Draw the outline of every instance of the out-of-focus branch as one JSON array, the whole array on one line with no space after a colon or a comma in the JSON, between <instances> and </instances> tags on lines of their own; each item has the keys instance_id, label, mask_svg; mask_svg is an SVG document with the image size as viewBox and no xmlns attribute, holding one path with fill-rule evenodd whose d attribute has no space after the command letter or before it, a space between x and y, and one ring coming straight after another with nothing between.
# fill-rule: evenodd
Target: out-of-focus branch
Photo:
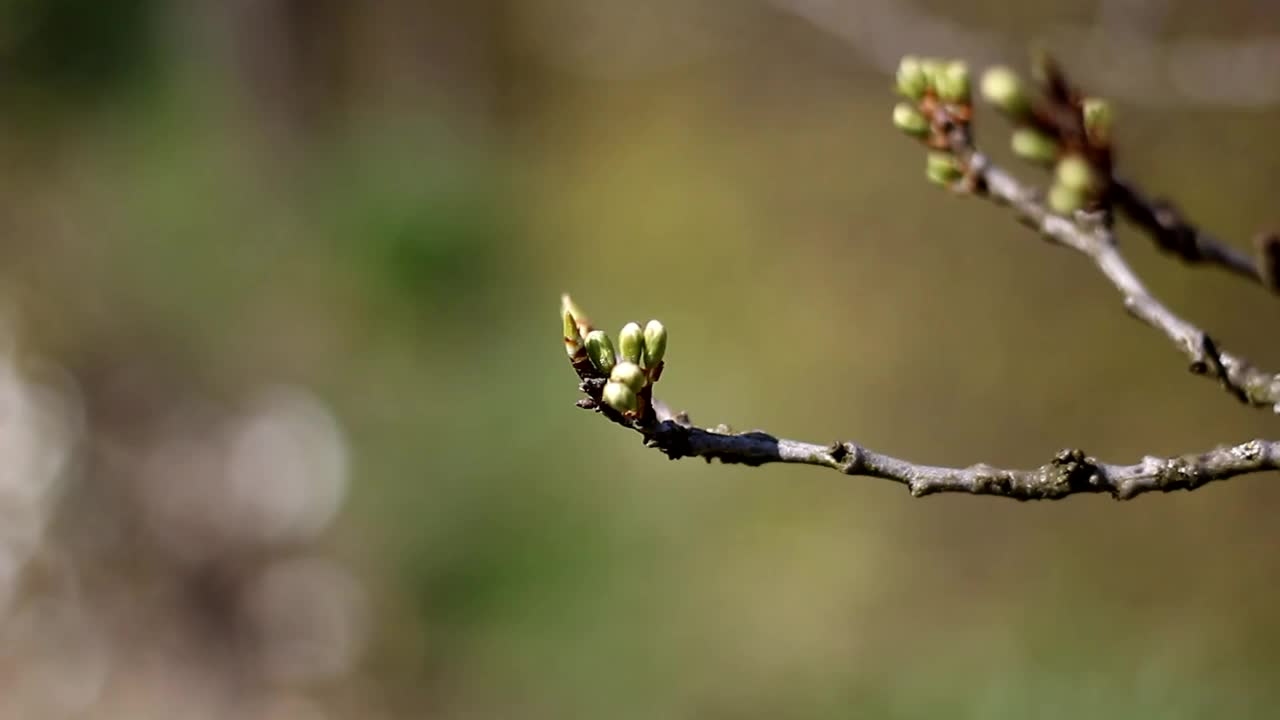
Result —
<instances>
[{"instance_id":1,"label":"out-of-focus branch","mask_svg":"<svg viewBox=\"0 0 1280 720\"><path fill-rule=\"evenodd\" d=\"M1280 76L1273 71L1280 48L1280 35L1259 28L1247 37L1175 36L1162 27L1161 17L1169 13L1163 2L1094 2L1094 17L1082 23L1049 24L1036 33L1051 47L1071 48L1071 60L1082 72L1096 78L1096 91L1132 104L1154 107L1209 107L1268 108L1280 103ZM891 0L764 0L765 4L782 13L803 19L821 32L837 39L866 62L890 74L901 56L923 46L953 57L964 57L979 65L995 62L1025 47L1025 39L966 23L958 14L933 12L931 3Z\"/></svg>"},{"instance_id":2,"label":"out-of-focus branch","mask_svg":"<svg viewBox=\"0 0 1280 720\"><path fill-rule=\"evenodd\" d=\"M1020 220L1054 242L1085 254L1122 295L1125 308L1135 317L1163 334L1189 359L1191 372L1218 379L1225 389L1242 402L1257 407L1267 407L1280 414L1280 375L1258 369L1243 358L1220 350L1206 332L1177 315L1151 294L1119 250L1105 213L1078 211L1071 218L1051 212L1038 193L995 165L974 147L964 119L952 117L953 109L945 104L936 104L930 120L967 174L963 181L964 188L1012 208Z\"/></svg>"},{"instance_id":3,"label":"out-of-focus branch","mask_svg":"<svg viewBox=\"0 0 1280 720\"><path fill-rule=\"evenodd\" d=\"M1037 53L1034 60L1034 70L1043 93L1035 98L1024 96L1016 87L1020 82L1005 67L998 70L999 89L1013 95L1001 95L1001 107L1022 133L1031 133L1054 148L1045 147L1043 161L1052 157L1061 166L1064 161L1091 178L1085 185L1086 204L1103 214L1108 225L1117 212L1127 218L1150 237L1157 247L1189 264L1202 264L1221 267L1241 277L1257 282L1273 292L1280 292L1273 258L1280 256L1280 241L1268 234L1260 235L1255 244L1257 261L1193 224L1169 200L1149 197L1133 180L1119 177L1114 166L1111 127L1113 120L1109 102L1096 97L1089 97L1071 82L1061 67L1045 53ZM1010 106L1010 98L1019 101ZM959 118L963 127L967 118Z\"/></svg>"},{"instance_id":4,"label":"out-of-focus branch","mask_svg":"<svg viewBox=\"0 0 1280 720\"><path fill-rule=\"evenodd\" d=\"M1212 235L1189 222L1171 202L1149 198L1131 181L1113 176L1111 197L1116 208L1132 222L1150 235L1158 247L1191 264L1201 263L1219 266L1237 275L1257 282L1273 292L1280 292L1280 287L1274 273L1266 273L1267 259L1274 251L1275 240L1266 235L1260 236L1257 249L1259 257L1257 263L1245 253L1219 240Z\"/></svg>"},{"instance_id":5,"label":"out-of-focus branch","mask_svg":"<svg viewBox=\"0 0 1280 720\"><path fill-rule=\"evenodd\" d=\"M1243 358L1218 349L1216 344L1206 332L1175 314L1149 292L1117 247L1112 232L1100 218L1089 218L1082 213L1081 222L1049 212L1035 191L1021 185L1017 179L992 164L985 156L966 146L954 148L967 158L981 193L1000 203L1010 206L1023 222L1035 228L1048 239L1086 255L1122 295L1125 308L1135 317L1165 335L1190 360L1192 372L1217 378L1227 391L1241 401L1256 407L1269 407L1280 414L1280 375L1258 369Z\"/></svg>"},{"instance_id":6,"label":"out-of-focus branch","mask_svg":"<svg viewBox=\"0 0 1280 720\"><path fill-rule=\"evenodd\" d=\"M1108 104L1100 99L1085 97L1069 83L1053 59L1043 55L1036 58L1035 71L1044 98L1032 100L1011 70L992 68L983 76L982 93L1018 126L1013 139L1014 152L1029 161L1054 167L1054 182L1046 198L992 164L974 145L970 124L973 115L965 64L905 58L898 76L899 91L910 100L895 107L894 124L932 148L926 168L931 181L961 191L987 197L1013 208L1020 219L1051 240L1086 255L1123 296L1125 308L1138 319L1163 333L1189 359L1192 372L1216 378L1239 401L1280 413L1280 374L1260 370L1239 356L1220 351L1208 333L1174 313L1151 294L1121 254L1112 231L1115 196L1110 140L1112 120ZM1275 238L1264 242L1260 268L1273 266ZM1230 257L1220 243L1204 241L1203 246L1217 257ZM1257 269L1259 280L1271 274Z\"/></svg>"}]
</instances>

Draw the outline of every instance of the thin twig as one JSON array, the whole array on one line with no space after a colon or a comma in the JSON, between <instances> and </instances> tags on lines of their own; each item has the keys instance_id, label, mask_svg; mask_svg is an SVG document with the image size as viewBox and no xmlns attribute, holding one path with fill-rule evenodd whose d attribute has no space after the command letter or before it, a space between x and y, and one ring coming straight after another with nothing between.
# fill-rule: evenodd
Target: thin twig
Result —
<instances>
[{"instance_id":1,"label":"thin twig","mask_svg":"<svg viewBox=\"0 0 1280 720\"><path fill-rule=\"evenodd\" d=\"M1258 369L1241 357L1220 350L1207 333L1172 312L1149 292L1121 254L1106 222L1070 219L1050 213L1036 193L1022 185L1017 179L995 166L968 143L967 133L953 133L953 149L959 156L967 158L971 172L979 179L978 190L996 201L1013 208L1021 220L1040 231L1045 237L1088 256L1103 274L1123 296L1125 308L1138 319L1163 333L1191 362L1190 369L1197 374L1207 375L1219 380L1225 389L1242 402L1257 407L1267 407L1280 414L1280 375Z\"/></svg>"},{"instance_id":2,"label":"thin twig","mask_svg":"<svg viewBox=\"0 0 1280 720\"><path fill-rule=\"evenodd\" d=\"M1111 197L1120 211L1136 225L1148 233L1160 249L1175 255L1187 263L1216 265L1244 278L1257 282L1273 292L1280 290L1273 280L1269 279L1249 255L1225 243L1189 222L1181 212L1169 202L1148 197L1131 181L1113 177Z\"/></svg>"}]
</instances>

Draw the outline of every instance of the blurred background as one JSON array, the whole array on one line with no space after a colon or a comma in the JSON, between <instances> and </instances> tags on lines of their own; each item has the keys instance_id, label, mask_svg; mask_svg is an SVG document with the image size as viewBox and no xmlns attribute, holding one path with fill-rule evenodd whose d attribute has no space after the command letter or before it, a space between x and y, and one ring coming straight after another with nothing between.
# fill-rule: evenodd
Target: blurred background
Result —
<instances>
[{"instance_id":1,"label":"blurred background","mask_svg":"<svg viewBox=\"0 0 1280 720\"><path fill-rule=\"evenodd\" d=\"M1280 434L1280 423L1193 376L1166 341L1125 316L1112 289L1080 258L1039 241L991 204L949 196L924 182L924 153L890 126L890 76L900 54L911 52L1021 65L1034 42L1053 50L1080 83L1117 104L1120 167L1241 247L1256 230L1279 225L1280 8L1268 0L1107 0L1016 3L942 0L382 0L3 0L0 16L0 719L659 718L1265 718L1280 700L1279 478L1261 475L1121 505L1099 496L1035 505L964 496L912 500L900 486L801 467L744 468L668 461L620 429L581 411L559 338L558 293L569 290L601 326L660 317L672 334L660 395L699 421L817 441L846 438L923 463L1034 466L1070 445L1117 463ZM1217 270L1183 268L1126 231L1131 260L1170 305L1264 367L1280 367L1280 303ZM1006 161L1007 128L986 112L976 126L984 146Z\"/></svg>"}]
</instances>

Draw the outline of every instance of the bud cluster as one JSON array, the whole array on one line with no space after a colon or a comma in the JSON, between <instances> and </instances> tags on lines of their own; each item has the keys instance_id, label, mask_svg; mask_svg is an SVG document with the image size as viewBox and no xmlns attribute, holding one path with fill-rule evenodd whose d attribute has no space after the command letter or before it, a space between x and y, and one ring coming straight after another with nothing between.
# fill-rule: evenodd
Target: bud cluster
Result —
<instances>
[{"instance_id":1,"label":"bud cluster","mask_svg":"<svg viewBox=\"0 0 1280 720\"><path fill-rule=\"evenodd\" d=\"M896 73L896 92L906 99L894 106L892 116L895 127L910 136L920 139L933 149L926 161L926 177L931 181L944 186L952 186L965 176L965 167L949 150L950 145L946 136L948 126L960 126L966 124L971 116L971 88L969 67L964 62L906 56L901 60Z\"/></svg>"},{"instance_id":2,"label":"bud cluster","mask_svg":"<svg viewBox=\"0 0 1280 720\"><path fill-rule=\"evenodd\" d=\"M1077 96L1058 69L1047 56L1039 56L1033 64L1033 73L1045 99L1038 103L1032 99L1019 75L1009 67L997 66L986 69L980 81L979 91L984 100L1002 112L1014 125L1010 143L1014 155L1028 162L1054 169L1054 180L1047 194L1047 202L1053 211L1060 214L1069 214L1101 201L1107 189L1105 179L1110 174L1111 158L1110 144L1113 115L1110 104L1103 99Z\"/></svg>"},{"instance_id":3,"label":"bud cluster","mask_svg":"<svg viewBox=\"0 0 1280 720\"><path fill-rule=\"evenodd\" d=\"M977 85L980 96L1000 111L1015 125L1009 142L1014 155L1028 162L1053 169L1054 180L1047 194L1047 203L1054 212L1067 215L1088 207L1096 208L1107 201L1112 163L1111 138L1114 113L1106 100L1078 95L1049 55L1041 53L1033 59L1035 98L1016 72L1002 65L986 69ZM932 183L959 189L975 187L963 154L956 156L957 146L967 145L972 108L969 68L962 62L907 56L901 59L895 77L895 91L905 99L893 107L892 122L901 131L924 142L931 149L926 158L926 176Z\"/></svg>"},{"instance_id":4,"label":"bud cluster","mask_svg":"<svg viewBox=\"0 0 1280 720\"><path fill-rule=\"evenodd\" d=\"M963 61L948 61L935 58L921 58L913 56L905 56L901 60L896 73L896 91L909 100L920 102L931 96L944 103L959 105L967 105L970 101L970 86L969 69Z\"/></svg>"},{"instance_id":5,"label":"bud cluster","mask_svg":"<svg viewBox=\"0 0 1280 720\"><path fill-rule=\"evenodd\" d=\"M592 375L608 378L601 392L601 399L610 407L628 417L639 417L648 394L644 391L659 379L667 344L667 330L661 322L652 319L642 328L637 322L628 322L618 333L616 347L612 338L604 331L591 328L583 319L581 312L566 295L562 299L562 312L566 347L577 368L576 361L585 357L594 373L588 372L587 378Z\"/></svg>"}]
</instances>

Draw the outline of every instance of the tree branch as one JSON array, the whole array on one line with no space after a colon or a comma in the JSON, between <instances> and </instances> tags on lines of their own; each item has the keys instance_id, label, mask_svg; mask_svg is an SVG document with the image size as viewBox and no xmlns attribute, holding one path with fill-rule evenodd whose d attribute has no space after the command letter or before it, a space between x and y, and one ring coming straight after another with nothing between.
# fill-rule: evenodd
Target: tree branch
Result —
<instances>
[{"instance_id":1,"label":"tree branch","mask_svg":"<svg viewBox=\"0 0 1280 720\"><path fill-rule=\"evenodd\" d=\"M1173 254L1189 264L1203 263L1219 266L1241 277L1257 282L1273 292L1280 292L1280 287L1274 274L1266 273L1266 249L1260 241L1258 264L1246 254L1223 242L1189 222L1175 206L1167 201L1154 199L1147 196L1131 181L1113 176L1111 197L1118 209L1131 221L1149 234L1160 249Z\"/></svg>"},{"instance_id":2,"label":"tree branch","mask_svg":"<svg viewBox=\"0 0 1280 720\"><path fill-rule=\"evenodd\" d=\"M1162 333L1191 361L1190 371L1218 379L1225 389L1242 402L1257 407L1268 407L1280 414L1280 375L1258 369L1243 358L1220 350L1207 333L1175 314L1152 295L1131 268L1120 252L1105 219L1083 213L1075 220L1051 213L1040 199L1038 193L1024 187L1012 176L996 167L982 154L974 150L966 132L953 132L949 134L955 154L966 159L978 192L1012 208L1023 221L1051 240L1086 255L1121 294L1126 308L1133 316Z\"/></svg>"},{"instance_id":3,"label":"tree branch","mask_svg":"<svg viewBox=\"0 0 1280 720\"><path fill-rule=\"evenodd\" d=\"M936 493L953 492L998 496L1021 500L1054 500L1081 493L1105 493L1123 501L1153 491L1192 490L1210 482L1244 474L1280 468L1280 443L1260 440L1222 447L1197 455L1168 458L1147 457L1132 466L1101 463L1078 449L1061 450L1050 462L1031 470L1009 470L981 464L962 469L919 465L864 448L854 442L840 442L825 446L777 438L762 432L728 435L666 423L660 425L647 441L673 459L690 456L756 465L771 462L808 464L831 468L847 475L887 479L906 485L913 496L920 497Z\"/></svg>"},{"instance_id":4,"label":"tree branch","mask_svg":"<svg viewBox=\"0 0 1280 720\"><path fill-rule=\"evenodd\" d=\"M1256 238L1255 259L1192 224L1169 200L1147 196L1133 181L1121 177L1115 172L1111 133L1111 111L1107 101L1089 97L1071 82L1062 68L1047 54L1039 53L1034 61L1044 93L1023 113L1013 113L1014 123L1032 128L1059 143L1058 159L1069 156L1084 160L1102 179L1090 188L1092 210L1105 211L1107 221L1116 210L1149 235L1159 249L1176 256L1186 263L1215 265L1280 294L1280 239L1268 234ZM958 139L962 147L969 144L967 103L945 103L935 107L934 120L944 130L949 119L960 134L950 133L944 138L953 152ZM1093 108L1093 121L1087 117L1086 105ZM966 116L957 118L947 117L958 111Z\"/></svg>"},{"instance_id":5,"label":"tree branch","mask_svg":"<svg viewBox=\"0 0 1280 720\"><path fill-rule=\"evenodd\" d=\"M1074 494L1106 494L1123 501L1145 493L1195 489L1209 483L1241 475L1280 469L1280 441L1257 440L1217 448L1201 454L1162 458L1149 456L1130 466L1102 463L1078 449L1064 449L1045 465L1029 470L1004 469L985 464L954 468L920 465L868 449L850 440L823 445L781 438L762 431L734 433L725 428L703 429L694 426L685 413L674 414L660 402L654 402L651 412L640 418L627 418L601 401L600 393L606 381L593 375L589 364L576 367L583 376L580 389L588 396L577 403L581 408L597 411L616 423L642 434L646 446L658 449L672 460L693 457L751 466L778 463L809 465L833 469L845 475L886 479L905 485L914 497L943 493L964 493L1004 497L1017 500L1058 500Z\"/></svg>"},{"instance_id":6,"label":"tree branch","mask_svg":"<svg viewBox=\"0 0 1280 720\"><path fill-rule=\"evenodd\" d=\"M1055 160L1055 184L1046 198L996 166L973 145L967 66L904 58L898 74L898 91L915 102L896 105L893 124L931 147L925 173L931 181L1011 207L1018 219L1051 241L1085 255L1121 295L1128 313L1165 335L1190 361L1192 373L1211 376L1240 401L1280 413L1280 375L1256 369L1242 358L1220 350L1206 332L1174 313L1150 292L1120 252L1112 229L1115 205L1151 233L1159 245L1190 262L1214 263L1275 289L1280 270L1280 239L1273 235L1259 239L1259 265L1187 223L1170 205L1150 201L1131 185L1113 178L1109 111L1101 101L1081 97L1050 59L1042 56L1037 63L1047 102L1038 108L1029 104L1007 69L984 78L984 94L1023 126L1013 144L1014 153L1043 164ZM1148 492L1187 490L1240 475L1280 469L1280 441L1255 440L1198 454L1162 458L1149 456L1132 466L1102 463L1078 449L1061 450L1050 462L1030 470L1011 470L980 464L961 469L919 465L871 450L851 441L823 445L779 438L762 430L736 434L727 428L700 429L653 397L653 387L663 372L667 330L652 320L640 338L639 324L628 324L619 336L622 352L617 357L608 334L595 329L567 295L562 300L565 347L585 397L578 404L636 432L671 459L694 457L753 466L771 463L805 464L833 469L848 475L882 478L905 484L914 497L949 491L998 496L1021 500L1053 500L1080 493L1103 493L1126 500Z\"/></svg>"}]
</instances>

